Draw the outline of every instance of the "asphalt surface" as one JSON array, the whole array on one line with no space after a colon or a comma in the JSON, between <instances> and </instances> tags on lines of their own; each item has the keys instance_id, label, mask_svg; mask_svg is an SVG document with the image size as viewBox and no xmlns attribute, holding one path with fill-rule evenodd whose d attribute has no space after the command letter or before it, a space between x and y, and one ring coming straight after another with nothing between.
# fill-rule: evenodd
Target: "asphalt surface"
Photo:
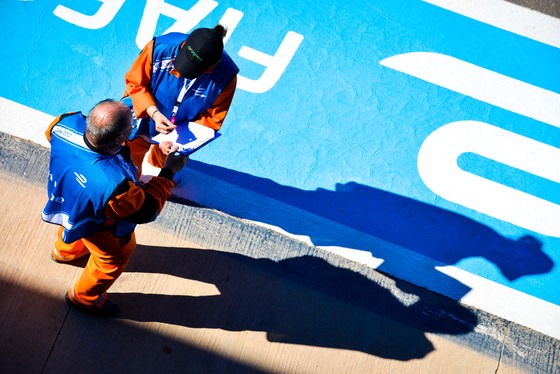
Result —
<instances>
[{"instance_id":1,"label":"asphalt surface","mask_svg":"<svg viewBox=\"0 0 560 374\"><path fill-rule=\"evenodd\" d=\"M1 206L4 214L1 220L0 289L4 299L0 305L0 373L154 373L200 372L335 373L409 372L452 373L559 373L560 346L556 340L487 313L464 306L459 303L254 224L177 199L168 203L158 220L137 230L139 245L128 269L110 290L110 298L121 307L122 313L116 319L98 319L69 308L62 296L80 274L84 262L71 265L53 263L49 256L57 227L41 222L40 213L45 199L49 149L0 133Z\"/></svg>"}]
</instances>

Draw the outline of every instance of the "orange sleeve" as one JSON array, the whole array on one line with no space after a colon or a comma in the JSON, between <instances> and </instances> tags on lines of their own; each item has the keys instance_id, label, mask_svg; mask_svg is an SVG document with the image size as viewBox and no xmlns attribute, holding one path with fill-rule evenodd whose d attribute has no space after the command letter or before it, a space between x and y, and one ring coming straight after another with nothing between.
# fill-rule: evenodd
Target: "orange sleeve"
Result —
<instances>
[{"instance_id":1,"label":"orange sleeve","mask_svg":"<svg viewBox=\"0 0 560 374\"><path fill-rule=\"evenodd\" d=\"M134 62L129 70L125 75L125 83L126 87L124 96L129 96L132 101L135 114L137 118L143 118L147 116L146 110L150 105L155 105L155 101L151 89L151 82L153 50L154 41L152 39L144 48Z\"/></svg>"},{"instance_id":2,"label":"orange sleeve","mask_svg":"<svg viewBox=\"0 0 560 374\"><path fill-rule=\"evenodd\" d=\"M51 142L51 133L52 129L60 120L62 116L63 115L59 115L51 122L46 131L45 134L48 141Z\"/></svg>"},{"instance_id":3,"label":"orange sleeve","mask_svg":"<svg viewBox=\"0 0 560 374\"><path fill-rule=\"evenodd\" d=\"M211 107L201 113L199 117L194 122L211 128L217 131L220 129L230 107L235 92L237 80L237 75L232 80L220 94L212 105Z\"/></svg>"},{"instance_id":4,"label":"orange sleeve","mask_svg":"<svg viewBox=\"0 0 560 374\"><path fill-rule=\"evenodd\" d=\"M146 212L148 218L160 213L166 201L171 194L171 190L173 186L173 182L163 177L153 177L144 188L135 185L132 181L128 181L129 186L127 191L121 194L117 195L110 199L105 209L105 215L110 219L117 219L127 217L138 213L144 206L146 199L146 194L150 194L155 199L157 211L151 212Z\"/></svg>"}]
</instances>

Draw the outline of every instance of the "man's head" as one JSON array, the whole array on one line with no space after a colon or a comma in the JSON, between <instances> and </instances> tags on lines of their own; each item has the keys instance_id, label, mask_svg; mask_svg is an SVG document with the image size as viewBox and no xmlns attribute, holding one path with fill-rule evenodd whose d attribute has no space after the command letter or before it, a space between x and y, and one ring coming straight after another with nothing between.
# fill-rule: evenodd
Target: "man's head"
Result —
<instances>
[{"instance_id":1,"label":"man's head","mask_svg":"<svg viewBox=\"0 0 560 374\"><path fill-rule=\"evenodd\" d=\"M187 38L180 50L174 61L174 67L182 76L189 79L193 79L199 76L205 71L217 63L221 59L224 49L223 38L226 34L225 28L218 24L214 29L204 28L200 28L193 31Z\"/></svg>"},{"instance_id":2,"label":"man's head","mask_svg":"<svg viewBox=\"0 0 560 374\"><path fill-rule=\"evenodd\" d=\"M117 151L120 145L129 137L132 130L132 115L130 110L126 105L121 102L116 100L107 99L100 102L93 107L86 119L86 136L91 143L97 148L109 153Z\"/></svg>"}]
</instances>

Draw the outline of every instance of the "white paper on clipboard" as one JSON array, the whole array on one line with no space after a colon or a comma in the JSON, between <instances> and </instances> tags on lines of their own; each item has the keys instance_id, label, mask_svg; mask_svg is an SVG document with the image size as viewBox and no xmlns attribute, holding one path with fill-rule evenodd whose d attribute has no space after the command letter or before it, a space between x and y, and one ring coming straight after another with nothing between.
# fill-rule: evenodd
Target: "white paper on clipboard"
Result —
<instances>
[{"instance_id":1,"label":"white paper on clipboard","mask_svg":"<svg viewBox=\"0 0 560 374\"><path fill-rule=\"evenodd\" d=\"M177 127L175 130L168 134L159 134L152 138L153 141L159 143L168 141L174 143L179 147L178 151L186 155L192 154L193 153L215 139L222 135L213 129L194 122L189 122L188 126L182 125Z\"/></svg>"}]
</instances>

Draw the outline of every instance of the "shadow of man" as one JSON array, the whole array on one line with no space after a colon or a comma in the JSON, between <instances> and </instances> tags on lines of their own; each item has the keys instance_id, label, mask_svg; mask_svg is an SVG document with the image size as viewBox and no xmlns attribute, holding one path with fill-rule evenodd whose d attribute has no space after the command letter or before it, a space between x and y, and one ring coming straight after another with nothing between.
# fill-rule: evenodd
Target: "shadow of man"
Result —
<instances>
[{"instance_id":1,"label":"shadow of man","mask_svg":"<svg viewBox=\"0 0 560 374\"><path fill-rule=\"evenodd\" d=\"M159 273L214 284L221 294L208 296L190 296L130 293L112 294L112 298L123 307L121 318L145 322L152 321L195 328L211 328L232 331L265 331L269 341L360 351L381 357L402 360L422 358L434 349L424 333L465 334L473 330L477 323L477 318L473 313L450 299L444 298L433 299L423 290L411 286L417 293L398 298L392 294L399 292L377 283L353 271L335 267L322 259L309 256L288 259L277 263L267 259L256 259L237 254L208 250L198 250L187 248L163 248L139 245L126 273Z\"/></svg>"},{"instance_id":2,"label":"shadow of man","mask_svg":"<svg viewBox=\"0 0 560 374\"><path fill-rule=\"evenodd\" d=\"M380 247L365 246L363 241L326 225L315 223L313 219L294 219L294 215L289 206L301 210L414 252L445 265L453 265L467 258L483 258L495 264L503 276L511 282L524 276L547 273L553 268L553 262L543 250L541 242L529 234L517 239L504 237L488 226L460 214L430 204L354 182L336 185L334 191L323 189L309 191L279 184L271 180L199 162L192 161L190 167L199 172L254 192L252 205L235 212L225 212L248 219L276 226L292 234L309 236L315 246L335 246L368 251L384 260L378 270L391 274L402 274L408 272L420 272L417 278L421 278L425 284L437 284L449 296L460 300L470 289L424 262L418 267L419 261L398 251L387 251L380 253ZM274 200L286 204L275 210ZM499 273L492 280L500 282ZM270 198L259 200L259 196ZM200 186L191 186L195 190Z\"/></svg>"}]
</instances>

